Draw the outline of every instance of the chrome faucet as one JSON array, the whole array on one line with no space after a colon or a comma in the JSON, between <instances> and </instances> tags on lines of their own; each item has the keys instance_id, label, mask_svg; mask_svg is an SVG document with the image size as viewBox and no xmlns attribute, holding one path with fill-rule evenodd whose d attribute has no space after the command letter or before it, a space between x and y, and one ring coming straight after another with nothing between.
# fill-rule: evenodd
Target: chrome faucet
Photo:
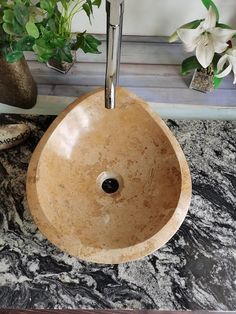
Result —
<instances>
[{"instance_id":1,"label":"chrome faucet","mask_svg":"<svg viewBox=\"0 0 236 314\"><path fill-rule=\"evenodd\" d=\"M124 4L124 0L106 0L107 22L107 57L106 68L105 91L105 107L108 109L114 109L116 104L116 87L118 83L119 75L120 60L121 44L122 32L123 20Z\"/></svg>"}]
</instances>

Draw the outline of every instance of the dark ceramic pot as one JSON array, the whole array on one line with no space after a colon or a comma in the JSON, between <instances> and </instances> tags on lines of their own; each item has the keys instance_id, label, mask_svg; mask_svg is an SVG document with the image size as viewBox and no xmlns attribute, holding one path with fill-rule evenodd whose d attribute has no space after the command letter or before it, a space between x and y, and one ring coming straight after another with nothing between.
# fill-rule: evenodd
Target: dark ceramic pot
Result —
<instances>
[{"instance_id":1,"label":"dark ceramic pot","mask_svg":"<svg viewBox=\"0 0 236 314\"><path fill-rule=\"evenodd\" d=\"M8 105L25 109L29 109L33 107L36 103L37 99L37 86L32 76L27 63L25 59L19 61L14 63L7 63L5 59L0 54L0 102Z\"/></svg>"}]
</instances>

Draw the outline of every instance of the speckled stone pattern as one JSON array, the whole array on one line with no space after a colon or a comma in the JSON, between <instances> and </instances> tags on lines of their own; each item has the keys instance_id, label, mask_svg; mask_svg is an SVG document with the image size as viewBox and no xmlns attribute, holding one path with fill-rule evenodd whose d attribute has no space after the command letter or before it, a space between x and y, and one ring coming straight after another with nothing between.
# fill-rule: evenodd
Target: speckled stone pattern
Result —
<instances>
[{"instance_id":1,"label":"speckled stone pattern","mask_svg":"<svg viewBox=\"0 0 236 314\"><path fill-rule=\"evenodd\" d=\"M189 213L178 233L162 248L150 256L138 261L121 265L105 266L82 262L63 253L48 242L37 229L28 212L25 191L25 181L28 162L37 143L54 118L46 116L30 116L0 115L0 123L26 122L32 128L32 133L25 143L8 151L0 152L0 308L59 308L74 309L78 308L137 309L187 310L236 310L236 168L236 122L212 121L168 121L167 123L179 141L189 162L193 183L193 198Z\"/></svg>"}]
</instances>

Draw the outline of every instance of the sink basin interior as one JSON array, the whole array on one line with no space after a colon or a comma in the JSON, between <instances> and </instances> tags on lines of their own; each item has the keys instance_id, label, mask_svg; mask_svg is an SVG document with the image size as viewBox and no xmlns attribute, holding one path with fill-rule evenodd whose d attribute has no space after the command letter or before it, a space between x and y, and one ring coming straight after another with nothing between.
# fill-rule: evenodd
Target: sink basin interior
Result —
<instances>
[{"instance_id":1,"label":"sink basin interior","mask_svg":"<svg viewBox=\"0 0 236 314\"><path fill-rule=\"evenodd\" d=\"M27 187L29 206L32 214L41 231L54 243L71 254L92 261L106 263L121 262L141 257L153 251L162 245L176 232L186 215L191 195L191 182L186 160L177 142L162 120L150 111L149 107L133 95L122 89L118 90L118 107L114 110L108 110L104 108L104 92L100 91L71 105L64 113L59 116L46 133L37 148L32 158L28 174ZM103 188L106 184L111 189L115 186L114 193L106 193Z\"/></svg>"}]
</instances>

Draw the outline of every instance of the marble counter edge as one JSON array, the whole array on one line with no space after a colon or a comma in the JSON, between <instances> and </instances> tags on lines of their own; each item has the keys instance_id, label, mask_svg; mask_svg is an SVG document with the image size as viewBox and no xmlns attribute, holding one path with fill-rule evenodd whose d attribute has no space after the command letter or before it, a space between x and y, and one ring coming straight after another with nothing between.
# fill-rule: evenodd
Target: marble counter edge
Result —
<instances>
[{"instance_id":1,"label":"marble counter edge","mask_svg":"<svg viewBox=\"0 0 236 314\"><path fill-rule=\"evenodd\" d=\"M170 119L174 119L213 120L236 120L236 107L227 107L195 105L167 103L163 103L149 102L149 104L153 110L160 114L162 118ZM37 103L35 107L31 109L23 109L10 106L0 103L0 113L13 114L27 114L50 115L57 115L76 99L76 97L50 96L40 95L39 94Z\"/></svg>"}]
</instances>

